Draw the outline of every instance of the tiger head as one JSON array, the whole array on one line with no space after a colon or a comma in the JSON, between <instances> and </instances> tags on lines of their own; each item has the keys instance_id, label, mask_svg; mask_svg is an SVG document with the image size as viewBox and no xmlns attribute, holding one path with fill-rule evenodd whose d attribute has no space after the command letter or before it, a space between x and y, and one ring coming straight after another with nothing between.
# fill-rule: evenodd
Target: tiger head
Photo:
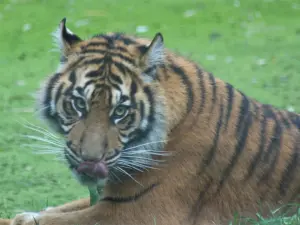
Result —
<instances>
[{"instance_id":1,"label":"tiger head","mask_svg":"<svg viewBox=\"0 0 300 225\"><path fill-rule=\"evenodd\" d=\"M164 64L165 52L162 35L158 32L152 42L117 33L102 34L94 36L87 40L83 40L66 28L66 19L62 19L55 35L61 53L60 64L56 72L49 77L41 89L41 93L38 102L42 117L56 131L62 134L65 140L64 154L70 168L82 184L89 185L105 180L113 180L115 174L118 178L121 174L131 176L130 173L134 171L141 171L149 167L153 166L155 155L160 155L164 145L168 130L165 117L166 113L165 100L156 75L158 67Z\"/></svg>"}]
</instances>

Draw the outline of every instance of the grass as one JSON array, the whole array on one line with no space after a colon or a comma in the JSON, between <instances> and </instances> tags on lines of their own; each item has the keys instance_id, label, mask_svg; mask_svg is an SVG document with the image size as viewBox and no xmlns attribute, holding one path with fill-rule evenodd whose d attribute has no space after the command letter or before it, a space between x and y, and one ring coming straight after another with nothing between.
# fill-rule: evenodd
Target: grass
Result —
<instances>
[{"instance_id":1,"label":"grass","mask_svg":"<svg viewBox=\"0 0 300 225\"><path fill-rule=\"evenodd\" d=\"M147 0L143 1L123 0L104 0L100 1L90 0L75 1L45 0L1 0L0 5L0 115L1 120L0 129L0 217L13 216L17 210L37 210L47 205L56 205L88 195L88 191L79 185L72 177L67 168L50 156L32 154L31 150L21 145L30 141L20 136L29 132L19 124L19 120L26 120L37 123L34 107L33 93L39 86L41 81L56 68L59 59L57 53L50 51L53 47L50 34L57 26L60 20L66 15L68 27L84 38L99 32L120 31L136 33L138 26L146 26L146 32L138 35L152 37L158 31L162 32L167 47L177 50L193 59L222 79L229 82L250 96L266 103L300 112L300 82L299 78L300 64L300 3L296 0L192 0ZM252 220L251 224L299 224L299 218L288 218L289 222L281 223L280 216L272 220L259 219L260 223Z\"/></svg>"}]
</instances>

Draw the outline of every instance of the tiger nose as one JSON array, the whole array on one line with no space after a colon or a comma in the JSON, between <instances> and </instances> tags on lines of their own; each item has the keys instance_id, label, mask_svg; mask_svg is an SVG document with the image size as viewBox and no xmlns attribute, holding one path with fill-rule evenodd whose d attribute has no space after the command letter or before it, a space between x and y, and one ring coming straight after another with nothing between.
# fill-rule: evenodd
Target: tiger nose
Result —
<instances>
[{"instance_id":1,"label":"tiger nose","mask_svg":"<svg viewBox=\"0 0 300 225\"><path fill-rule=\"evenodd\" d=\"M103 143L97 143L93 145L87 146L81 146L82 150L81 148L80 154L81 152L81 157L83 160L90 161L101 161L104 157L106 153L108 146L107 140L106 142L104 139Z\"/></svg>"},{"instance_id":2,"label":"tiger nose","mask_svg":"<svg viewBox=\"0 0 300 225\"><path fill-rule=\"evenodd\" d=\"M104 157L104 153L105 152L101 151L101 148L91 147L87 149L84 149L78 144L75 143L77 142L71 141L70 140L66 142L66 146L73 152L83 160L86 161L101 161Z\"/></svg>"},{"instance_id":3,"label":"tiger nose","mask_svg":"<svg viewBox=\"0 0 300 225\"><path fill-rule=\"evenodd\" d=\"M97 152L92 153L88 151L82 151L81 154L81 156L80 156L82 160L87 161L99 161L103 160L104 156L104 154L103 153L99 153L99 150L97 154Z\"/></svg>"}]
</instances>

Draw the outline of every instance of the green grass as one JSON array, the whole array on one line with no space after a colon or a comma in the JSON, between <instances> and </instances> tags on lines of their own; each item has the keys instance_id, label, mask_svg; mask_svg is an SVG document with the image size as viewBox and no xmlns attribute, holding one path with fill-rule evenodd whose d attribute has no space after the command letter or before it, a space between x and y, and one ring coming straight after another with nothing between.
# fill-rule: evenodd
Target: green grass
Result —
<instances>
[{"instance_id":1,"label":"green grass","mask_svg":"<svg viewBox=\"0 0 300 225\"><path fill-rule=\"evenodd\" d=\"M30 141L20 136L29 132L16 121L25 120L37 123L32 95L45 77L55 69L59 58L57 53L50 51L53 47L50 34L57 26L60 20L66 16L68 27L84 38L96 33L110 31L120 31L136 33L136 27L141 25L148 26L148 31L140 35L152 38L159 31L163 33L167 47L174 49L193 59L222 79L229 82L250 96L263 102L272 104L281 108L292 108L300 113L300 80L299 76L300 66L300 4L298 0L163 0L134 1L130 0L83 0L79 1L71 0L64 1L56 0L1 0L0 5L0 146L0 217L13 216L17 210L37 210L46 205L56 205L88 195L88 191L77 183L63 164L55 161L54 157L32 154L31 150L21 145ZM281 224L277 216L277 222L264 221L260 224ZM299 220L295 217L294 224L299 224Z\"/></svg>"}]
</instances>

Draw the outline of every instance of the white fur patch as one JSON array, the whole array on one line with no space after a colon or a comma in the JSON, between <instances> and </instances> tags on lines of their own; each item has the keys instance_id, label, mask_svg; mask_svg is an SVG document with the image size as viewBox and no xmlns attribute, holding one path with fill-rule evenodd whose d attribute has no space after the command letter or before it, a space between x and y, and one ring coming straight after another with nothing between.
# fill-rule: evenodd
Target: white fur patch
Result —
<instances>
[{"instance_id":1,"label":"white fur patch","mask_svg":"<svg viewBox=\"0 0 300 225\"><path fill-rule=\"evenodd\" d=\"M65 45L62 35L62 31L61 24L55 31L51 33L51 34L53 38L54 44L56 47L57 49L58 47L60 51L61 51L65 49ZM66 28L67 32L68 33L72 35L73 35L73 33L70 29Z\"/></svg>"},{"instance_id":2,"label":"white fur patch","mask_svg":"<svg viewBox=\"0 0 300 225\"><path fill-rule=\"evenodd\" d=\"M48 207L44 209L44 211L48 211L54 208L55 207Z\"/></svg>"},{"instance_id":3,"label":"white fur patch","mask_svg":"<svg viewBox=\"0 0 300 225\"><path fill-rule=\"evenodd\" d=\"M54 44L56 47L57 48L60 50L62 50L64 45L62 37L62 33L60 27L58 28L53 32L51 34L53 38Z\"/></svg>"}]
</instances>

